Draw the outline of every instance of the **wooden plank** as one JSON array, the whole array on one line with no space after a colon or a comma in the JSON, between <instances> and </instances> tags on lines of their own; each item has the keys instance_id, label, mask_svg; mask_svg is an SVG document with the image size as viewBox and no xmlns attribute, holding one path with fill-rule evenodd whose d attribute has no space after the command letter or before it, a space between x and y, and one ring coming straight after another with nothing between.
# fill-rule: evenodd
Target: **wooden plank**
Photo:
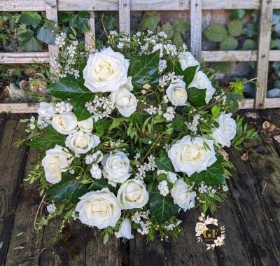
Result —
<instances>
[{"instance_id":1,"label":"wooden plank","mask_svg":"<svg viewBox=\"0 0 280 266\"><path fill-rule=\"evenodd\" d=\"M173 265L171 245L169 241L164 240L162 241L157 237L153 242L147 243L145 237L135 231L134 236L135 238L130 240L129 244L130 246L130 265L136 266L149 265L158 265L171 266Z\"/></svg>"},{"instance_id":2,"label":"wooden plank","mask_svg":"<svg viewBox=\"0 0 280 266\"><path fill-rule=\"evenodd\" d=\"M31 185L27 182L23 182L20 191L18 203L16 209L15 216L11 238L10 242L9 249L6 260L6 265L18 265L29 259L33 258L35 259L29 262L33 265L38 264L41 244L43 232L42 230L35 230L33 226L34 219L39 205L41 200L39 195L37 182ZM29 149L26 165L25 164L24 179L28 176L29 171L32 169L36 162L36 158L39 158L39 150ZM16 176L12 176L10 177L16 179Z\"/></svg>"},{"instance_id":3,"label":"wooden plank","mask_svg":"<svg viewBox=\"0 0 280 266\"><path fill-rule=\"evenodd\" d=\"M93 1L89 0L78 1L74 0L60 0L58 4L58 11L78 11L82 10L95 11L118 11L118 0L97 0ZM182 1L182 0L175 1L171 0L152 0L154 1L146 0L141 1L135 0L131 0L131 10L135 11L156 10L168 11L177 10L189 10L189 0ZM243 0L226 0L220 1L206 0L202 0L202 10L229 9L260 9L260 0L241 1ZM45 11L45 0L20 0L22 1L14 0L1 0L0 5L0 11ZM274 0L273 7L275 9L280 9L280 0Z\"/></svg>"},{"instance_id":4,"label":"wooden plank","mask_svg":"<svg viewBox=\"0 0 280 266\"><path fill-rule=\"evenodd\" d=\"M173 263L174 266L181 266L185 265L186 266L197 265L214 266L219 264L217 260L216 255L213 251L206 251L206 247L204 243L197 243L197 239L195 235L195 226L198 221L197 219L200 215L199 209L193 209L185 213L181 213L178 218L182 220L182 234L176 239L172 239L171 246L172 249Z\"/></svg>"},{"instance_id":5,"label":"wooden plank","mask_svg":"<svg viewBox=\"0 0 280 266\"><path fill-rule=\"evenodd\" d=\"M25 131L25 125L19 122L19 116L15 115L9 116L1 115L1 128L4 129L0 145L0 185L0 242L1 246L0 251L0 265L4 265L6 254L7 254L14 220L14 214L18 201L18 194L22 180L25 162L25 158L27 150L27 146L22 146L21 148L17 148L14 146L14 142L25 137L27 134Z\"/></svg>"},{"instance_id":6,"label":"wooden plank","mask_svg":"<svg viewBox=\"0 0 280 266\"><path fill-rule=\"evenodd\" d=\"M204 60L206 62L214 62L233 61L256 61L257 59L257 51L252 51L254 50L250 51L201 51L201 56Z\"/></svg>"},{"instance_id":7,"label":"wooden plank","mask_svg":"<svg viewBox=\"0 0 280 266\"><path fill-rule=\"evenodd\" d=\"M262 109L266 108L265 101L267 91L268 71L270 42L271 34L272 8L273 1L261 0L260 22L259 33L257 65L257 72L258 84L256 89L255 106L256 109Z\"/></svg>"},{"instance_id":8,"label":"wooden plank","mask_svg":"<svg viewBox=\"0 0 280 266\"><path fill-rule=\"evenodd\" d=\"M0 64L19 64L28 63L32 64L37 63L49 63L49 53L47 52L26 52L18 53L15 52L11 53L0 53Z\"/></svg>"},{"instance_id":9,"label":"wooden plank","mask_svg":"<svg viewBox=\"0 0 280 266\"><path fill-rule=\"evenodd\" d=\"M191 41L190 48L191 52L196 59L200 61L201 55L201 46L202 26L202 0L190 0L190 5L191 25Z\"/></svg>"},{"instance_id":10,"label":"wooden plank","mask_svg":"<svg viewBox=\"0 0 280 266\"><path fill-rule=\"evenodd\" d=\"M89 266L113 266L111 265L117 266L121 266L122 264L121 252L120 241L122 241L114 236L110 236L110 238L106 245L103 244L103 234L96 228L87 228L86 250L86 260L84 265Z\"/></svg>"},{"instance_id":11,"label":"wooden plank","mask_svg":"<svg viewBox=\"0 0 280 266\"><path fill-rule=\"evenodd\" d=\"M46 0L46 17L50 20L56 23L58 23L58 19L57 4L57 0ZM58 58L59 52L59 47L56 45L48 45L49 57L49 61L51 61L51 58ZM54 74L55 70L51 65L50 67L50 72Z\"/></svg>"},{"instance_id":12,"label":"wooden plank","mask_svg":"<svg viewBox=\"0 0 280 266\"><path fill-rule=\"evenodd\" d=\"M90 12L90 17L88 23L89 27L89 31L85 33L85 40L86 50L88 50L92 48L95 48L95 16L94 12Z\"/></svg>"},{"instance_id":13,"label":"wooden plank","mask_svg":"<svg viewBox=\"0 0 280 266\"><path fill-rule=\"evenodd\" d=\"M37 112L39 105L38 103L1 103L0 106L0 113L37 113Z\"/></svg>"},{"instance_id":14,"label":"wooden plank","mask_svg":"<svg viewBox=\"0 0 280 266\"><path fill-rule=\"evenodd\" d=\"M128 35L130 34L130 0L119 0L119 30L120 32L125 34Z\"/></svg>"}]
</instances>

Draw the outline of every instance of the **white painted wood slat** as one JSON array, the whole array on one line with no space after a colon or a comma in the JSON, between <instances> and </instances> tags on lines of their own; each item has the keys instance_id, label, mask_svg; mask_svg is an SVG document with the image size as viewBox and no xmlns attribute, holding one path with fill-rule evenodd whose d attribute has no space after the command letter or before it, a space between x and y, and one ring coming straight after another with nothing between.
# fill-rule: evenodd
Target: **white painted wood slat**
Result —
<instances>
[{"instance_id":1,"label":"white painted wood slat","mask_svg":"<svg viewBox=\"0 0 280 266\"><path fill-rule=\"evenodd\" d=\"M197 60L200 60L201 56L201 46L202 26L202 0L190 0L190 5L191 25L191 52Z\"/></svg>"}]
</instances>

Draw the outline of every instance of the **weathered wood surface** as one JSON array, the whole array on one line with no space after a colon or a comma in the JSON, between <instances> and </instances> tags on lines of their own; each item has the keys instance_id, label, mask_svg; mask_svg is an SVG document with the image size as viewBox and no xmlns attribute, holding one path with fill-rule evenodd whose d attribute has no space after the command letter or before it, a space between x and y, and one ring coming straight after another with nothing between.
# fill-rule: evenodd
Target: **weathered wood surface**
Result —
<instances>
[{"instance_id":1,"label":"weathered wood surface","mask_svg":"<svg viewBox=\"0 0 280 266\"><path fill-rule=\"evenodd\" d=\"M197 243L194 228L200 213L197 209L179 214L182 221L182 233L178 239L161 240L157 238L155 242L146 244L145 239L135 232L135 238L124 244L118 239L112 237L107 245L102 244L103 236L98 230L87 228L76 221L66 226L58 243L52 244L51 240L54 233L59 229L61 222L59 218L51 222L43 230L37 231L33 228L33 221L40 202L40 198L37 192L37 184L30 185L22 181L27 175L39 153L34 150L23 147L18 149L13 146L13 142L25 135L24 126L19 121L21 115L1 115L0 133L1 143L0 155L1 161L0 168L1 172L0 181L0 265L10 266L19 265L25 261L32 258L30 265L47 266L72 265L100 266L141 265L159 265L174 266L205 265L252 266L256 265L275 266L279 265L280 259L280 145L273 137L279 133L261 133L261 125L264 120L269 120L280 128L280 111L271 110L255 111L242 110L241 114L245 115L247 121L260 131L260 139L247 141L244 145L244 151L228 150L230 157L236 168L232 177L228 182L229 190L227 201L217 211L213 217L218 219L220 225L225 225L226 229L225 245L214 250L206 250L204 243ZM245 150L249 152L249 159L243 162L240 158ZM46 211L42 208L39 213Z\"/></svg>"}]
</instances>

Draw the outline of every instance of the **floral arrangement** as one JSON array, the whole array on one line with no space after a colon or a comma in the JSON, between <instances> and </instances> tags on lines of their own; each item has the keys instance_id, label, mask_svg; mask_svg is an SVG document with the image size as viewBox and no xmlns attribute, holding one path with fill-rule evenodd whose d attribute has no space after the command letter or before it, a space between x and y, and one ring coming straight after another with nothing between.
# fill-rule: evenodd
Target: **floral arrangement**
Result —
<instances>
[{"instance_id":1,"label":"floral arrangement","mask_svg":"<svg viewBox=\"0 0 280 266\"><path fill-rule=\"evenodd\" d=\"M130 38L115 31L108 33L108 45L97 49L86 47L75 38L75 34L60 33L55 40L60 49L60 57L52 59L51 65L54 70L53 82L47 89L50 96L39 103L38 118L31 117L27 129L30 134L24 141L31 147L41 149L41 158L27 179L31 184L38 179L40 183L39 191L47 205L48 214L37 220L37 227L41 228L52 218L58 215L64 215L62 228L67 221L75 218L85 225L105 230L104 242L108 241L109 233L119 237L132 238L131 227L152 241L158 233L162 238L179 235L181 221L175 216L180 210L185 212L197 206L201 207L204 213L208 210L214 212L218 204L224 200L228 189L226 179L230 177L229 169L234 168L223 148L232 146L239 148L244 139L254 137L257 132L242 125L242 119L238 117L236 122L231 115L238 110L238 100L242 99L243 82L239 81L233 82L226 89L212 84L214 76L212 71L202 66L185 47L177 47L167 40L165 32L154 33L149 31L145 33L138 32Z\"/></svg>"}]
</instances>

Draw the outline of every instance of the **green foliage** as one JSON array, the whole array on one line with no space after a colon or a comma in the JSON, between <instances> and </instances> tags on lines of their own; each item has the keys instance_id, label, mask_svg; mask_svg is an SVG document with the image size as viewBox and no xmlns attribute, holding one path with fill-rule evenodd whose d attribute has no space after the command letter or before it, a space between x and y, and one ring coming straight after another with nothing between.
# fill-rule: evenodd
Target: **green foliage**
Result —
<instances>
[{"instance_id":1,"label":"green foliage","mask_svg":"<svg viewBox=\"0 0 280 266\"><path fill-rule=\"evenodd\" d=\"M243 20L246 14L246 11L241 9L237 10L230 10L229 14L230 20Z\"/></svg>"},{"instance_id":2,"label":"green foliage","mask_svg":"<svg viewBox=\"0 0 280 266\"><path fill-rule=\"evenodd\" d=\"M24 24L28 26L30 25L31 26L34 28L35 28L40 24L41 20L41 15L37 13L39 12L29 11L25 11L27 12L22 12L22 13L19 19L19 22Z\"/></svg>"},{"instance_id":3,"label":"green foliage","mask_svg":"<svg viewBox=\"0 0 280 266\"><path fill-rule=\"evenodd\" d=\"M139 25L139 29L140 31L144 31L148 29L152 31L155 31L160 20L158 15L157 12L149 11L151 12L146 12L144 16Z\"/></svg>"},{"instance_id":4,"label":"green foliage","mask_svg":"<svg viewBox=\"0 0 280 266\"><path fill-rule=\"evenodd\" d=\"M188 97L188 102L192 105L196 107L205 106L206 104L205 99L206 93L206 89L189 88L187 89Z\"/></svg>"},{"instance_id":5,"label":"green foliage","mask_svg":"<svg viewBox=\"0 0 280 266\"><path fill-rule=\"evenodd\" d=\"M165 152L161 150L158 158L156 158L156 164L158 168L158 169L162 170L169 171L173 172L174 171L173 168L171 161Z\"/></svg>"}]
</instances>

